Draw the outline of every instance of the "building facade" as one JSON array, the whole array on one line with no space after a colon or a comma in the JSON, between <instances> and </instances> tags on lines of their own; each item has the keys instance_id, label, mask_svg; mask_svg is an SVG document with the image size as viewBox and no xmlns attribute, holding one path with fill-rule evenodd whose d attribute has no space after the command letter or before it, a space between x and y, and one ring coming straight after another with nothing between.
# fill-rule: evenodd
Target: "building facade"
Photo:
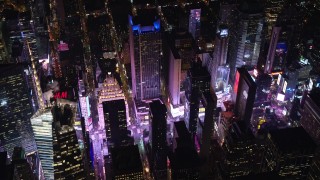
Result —
<instances>
[{"instance_id":1,"label":"building facade","mask_svg":"<svg viewBox=\"0 0 320 180\"><path fill-rule=\"evenodd\" d=\"M154 12L142 12L136 17L129 16L129 39L131 64L132 78L132 89L134 98L138 101L152 99L156 98L160 96L160 66L162 50L161 47L162 42L161 40L160 23L160 19L149 20L150 16L154 16Z\"/></svg>"}]
</instances>

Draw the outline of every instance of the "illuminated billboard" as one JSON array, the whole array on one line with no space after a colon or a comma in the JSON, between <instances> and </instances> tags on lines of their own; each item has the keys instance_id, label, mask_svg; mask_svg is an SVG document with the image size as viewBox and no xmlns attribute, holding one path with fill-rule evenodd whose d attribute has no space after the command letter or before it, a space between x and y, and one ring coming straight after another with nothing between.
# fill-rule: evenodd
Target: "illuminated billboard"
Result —
<instances>
[{"instance_id":1,"label":"illuminated billboard","mask_svg":"<svg viewBox=\"0 0 320 180\"><path fill-rule=\"evenodd\" d=\"M220 36L223 37L229 36L228 35L228 29L222 29L220 32Z\"/></svg>"},{"instance_id":2,"label":"illuminated billboard","mask_svg":"<svg viewBox=\"0 0 320 180\"><path fill-rule=\"evenodd\" d=\"M54 92L53 97L56 101L56 99L61 99L74 100L75 96L74 95L74 90L72 89L67 89L69 90L59 91Z\"/></svg>"},{"instance_id":3,"label":"illuminated billboard","mask_svg":"<svg viewBox=\"0 0 320 180\"><path fill-rule=\"evenodd\" d=\"M68 98L68 94L67 91L62 91L64 92L56 92L54 95L54 99L67 99Z\"/></svg>"},{"instance_id":4,"label":"illuminated billboard","mask_svg":"<svg viewBox=\"0 0 320 180\"><path fill-rule=\"evenodd\" d=\"M230 70L228 67L220 66L219 65L216 76L215 89L214 88L215 92L223 91L221 92L224 92L225 91L228 85L229 78L229 74Z\"/></svg>"},{"instance_id":5,"label":"illuminated billboard","mask_svg":"<svg viewBox=\"0 0 320 180\"><path fill-rule=\"evenodd\" d=\"M284 101L285 97L285 95L281 93L278 93L277 98L278 101Z\"/></svg>"},{"instance_id":6,"label":"illuminated billboard","mask_svg":"<svg viewBox=\"0 0 320 180\"><path fill-rule=\"evenodd\" d=\"M280 73L278 76L277 83L277 85L280 85L281 79L282 77Z\"/></svg>"},{"instance_id":7,"label":"illuminated billboard","mask_svg":"<svg viewBox=\"0 0 320 180\"><path fill-rule=\"evenodd\" d=\"M64 41L60 41L60 44L58 46L58 50L61 51L68 51L69 49L68 44L63 42Z\"/></svg>"},{"instance_id":8,"label":"illuminated billboard","mask_svg":"<svg viewBox=\"0 0 320 180\"><path fill-rule=\"evenodd\" d=\"M238 90L240 75L240 74L237 70L236 75L234 86L234 93L237 94Z\"/></svg>"},{"instance_id":9,"label":"illuminated billboard","mask_svg":"<svg viewBox=\"0 0 320 180\"><path fill-rule=\"evenodd\" d=\"M308 89L311 90L312 90L313 86L313 82L311 78L309 80Z\"/></svg>"},{"instance_id":10,"label":"illuminated billboard","mask_svg":"<svg viewBox=\"0 0 320 180\"><path fill-rule=\"evenodd\" d=\"M282 93L285 93L287 88L287 81L284 81L283 87L282 91L284 92Z\"/></svg>"}]
</instances>

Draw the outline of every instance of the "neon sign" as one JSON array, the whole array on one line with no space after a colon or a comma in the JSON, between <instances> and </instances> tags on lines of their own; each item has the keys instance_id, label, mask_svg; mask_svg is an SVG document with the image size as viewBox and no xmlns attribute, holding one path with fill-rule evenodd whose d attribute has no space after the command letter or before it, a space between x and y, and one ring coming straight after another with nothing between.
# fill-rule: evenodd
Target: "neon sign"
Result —
<instances>
[{"instance_id":1,"label":"neon sign","mask_svg":"<svg viewBox=\"0 0 320 180\"><path fill-rule=\"evenodd\" d=\"M238 90L239 81L240 75L240 74L237 70L236 75L236 77L234 85L234 93L237 94Z\"/></svg>"},{"instance_id":2,"label":"neon sign","mask_svg":"<svg viewBox=\"0 0 320 180\"><path fill-rule=\"evenodd\" d=\"M67 91L63 91L65 92L58 92L54 94L54 99L67 99L68 96Z\"/></svg>"}]
</instances>

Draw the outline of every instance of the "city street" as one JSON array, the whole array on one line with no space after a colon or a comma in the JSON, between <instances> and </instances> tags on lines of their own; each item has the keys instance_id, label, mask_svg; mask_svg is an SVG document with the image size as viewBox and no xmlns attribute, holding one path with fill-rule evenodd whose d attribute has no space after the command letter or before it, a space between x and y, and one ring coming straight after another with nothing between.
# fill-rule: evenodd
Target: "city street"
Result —
<instances>
[{"instance_id":1,"label":"city street","mask_svg":"<svg viewBox=\"0 0 320 180\"><path fill-rule=\"evenodd\" d=\"M105 178L105 170L104 163L103 148L102 150L103 144L103 137L101 131L96 131L91 135L90 136L93 144L94 156L94 163L96 179L99 180L104 180Z\"/></svg>"}]
</instances>

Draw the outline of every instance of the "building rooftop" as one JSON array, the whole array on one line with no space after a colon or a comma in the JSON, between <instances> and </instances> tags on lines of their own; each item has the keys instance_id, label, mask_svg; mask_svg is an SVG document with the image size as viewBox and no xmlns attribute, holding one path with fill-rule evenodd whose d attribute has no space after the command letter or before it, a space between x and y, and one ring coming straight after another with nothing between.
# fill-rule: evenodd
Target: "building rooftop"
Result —
<instances>
[{"instance_id":1,"label":"building rooftop","mask_svg":"<svg viewBox=\"0 0 320 180\"><path fill-rule=\"evenodd\" d=\"M186 30L182 29L176 29L178 30L173 30L172 32L167 34L167 40L174 57L175 57L175 59L181 59L180 50L185 49L186 49L189 51L191 51L193 49L197 49L196 44L193 39L192 35ZM190 44L189 46L186 44Z\"/></svg>"},{"instance_id":2,"label":"building rooftop","mask_svg":"<svg viewBox=\"0 0 320 180\"><path fill-rule=\"evenodd\" d=\"M314 150L316 147L316 145L307 132L301 127L298 127L294 128L290 128L273 130L269 132L271 139L279 150L283 153L288 153L307 149Z\"/></svg>"},{"instance_id":3,"label":"building rooftop","mask_svg":"<svg viewBox=\"0 0 320 180\"><path fill-rule=\"evenodd\" d=\"M178 122L174 122L174 125L178 135L180 138L185 137L190 137L190 134L188 130L187 129L186 125L184 121L176 121Z\"/></svg>"},{"instance_id":4,"label":"building rooftop","mask_svg":"<svg viewBox=\"0 0 320 180\"><path fill-rule=\"evenodd\" d=\"M121 174L125 174L135 172L142 172L143 170L139 152L138 147L137 145L133 145L129 146L125 146L111 149L113 170L115 175Z\"/></svg>"},{"instance_id":5,"label":"building rooftop","mask_svg":"<svg viewBox=\"0 0 320 180\"><path fill-rule=\"evenodd\" d=\"M236 70L240 73L240 77L241 75L245 80L249 86L256 86L256 84L252 77L251 76L246 68L242 67L243 68L239 68Z\"/></svg>"},{"instance_id":6,"label":"building rooftop","mask_svg":"<svg viewBox=\"0 0 320 180\"><path fill-rule=\"evenodd\" d=\"M151 113L152 113L153 118L159 120L166 116L167 110L165 105L159 100L155 100L150 103L149 104Z\"/></svg>"},{"instance_id":7,"label":"building rooftop","mask_svg":"<svg viewBox=\"0 0 320 180\"><path fill-rule=\"evenodd\" d=\"M231 140L235 142L247 140L252 140L254 139L254 135L253 135L251 130L250 129L246 127L246 125L244 121L238 121L233 123L229 131L230 137L231 138L233 139Z\"/></svg>"},{"instance_id":8,"label":"building rooftop","mask_svg":"<svg viewBox=\"0 0 320 180\"><path fill-rule=\"evenodd\" d=\"M244 13L250 14L254 14L263 13L263 3L258 0L241 0L239 6L239 10Z\"/></svg>"},{"instance_id":9,"label":"building rooftop","mask_svg":"<svg viewBox=\"0 0 320 180\"><path fill-rule=\"evenodd\" d=\"M134 16L132 19L134 25L140 24L142 26L153 26L155 21L159 19L156 9L141 9L137 10L137 16Z\"/></svg>"},{"instance_id":10,"label":"building rooftop","mask_svg":"<svg viewBox=\"0 0 320 180\"><path fill-rule=\"evenodd\" d=\"M238 180L246 180L250 179L255 180L257 179L262 180L267 180L274 179L281 180L286 178L282 177L275 172L265 172L267 173L252 174L248 174L250 175L242 176L235 179Z\"/></svg>"},{"instance_id":11,"label":"building rooftop","mask_svg":"<svg viewBox=\"0 0 320 180\"><path fill-rule=\"evenodd\" d=\"M148 4L151 5L155 5L156 4L155 0L133 0L132 3L134 6L144 5Z\"/></svg>"},{"instance_id":12,"label":"building rooftop","mask_svg":"<svg viewBox=\"0 0 320 180\"><path fill-rule=\"evenodd\" d=\"M206 77L209 78L211 77L209 73L206 68L202 66L202 63L199 59L196 63L195 61L189 71L192 78L202 78Z\"/></svg>"},{"instance_id":13,"label":"building rooftop","mask_svg":"<svg viewBox=\"0 0 320 180\"><path fill-rule=\"evenodd\" d=\"M310 93L309 96L318 107L320 108L320 97L319 99L320 93L320 88L313 88Z\"/></svg>"},{"instance_id":14,"label":"building rooftop","mask_svg":"<svg viewBox=\"0 0 320 180\"><path fill-rule=\"evenodd\" d=\"M177 132L177 134L175 140L177 143L177 147L188 147L192 146L191 135L188 130L184 121L177 121L179 122L174 122L174 126Z\"/></svg>"},{"instance_id":15,"label":"building rooftop","mask_svg":"<svg viewBox=\"0 0 320 180\"><path fill-rule=\"evenodd\" d=\"M188 169L195 168L199 167L200 163L200 159L198 154L195 149L187 148L177 148L174 153L172 157L171 155L170 162L170 166L171 164L172 169Z\"/></svg>"},{"instance_id":16,"label":"building rooftop","mask_svg":"<svg viewBox=\"0 0 320 180\"><path fill-rule=\"evenodd\" d=\"M14 63L10 64L1 64L0 69L0 76L7 76L9 72L10 74L14 73L17 73L17 70L22 70L22 68L29 67L27 66L31 64L28 63Z\"/></svg>"},{"instance_id":17,"label":"building rooftop","mask_svg":"<svg viewBox=\"0 0 320 180\"><path fill-rule=\"evenodd\" d=\"M4 152L0 152L0 167L1 169L5 169L7 161L7 153L5 150Z\"/></svg>"}]
</instances>

